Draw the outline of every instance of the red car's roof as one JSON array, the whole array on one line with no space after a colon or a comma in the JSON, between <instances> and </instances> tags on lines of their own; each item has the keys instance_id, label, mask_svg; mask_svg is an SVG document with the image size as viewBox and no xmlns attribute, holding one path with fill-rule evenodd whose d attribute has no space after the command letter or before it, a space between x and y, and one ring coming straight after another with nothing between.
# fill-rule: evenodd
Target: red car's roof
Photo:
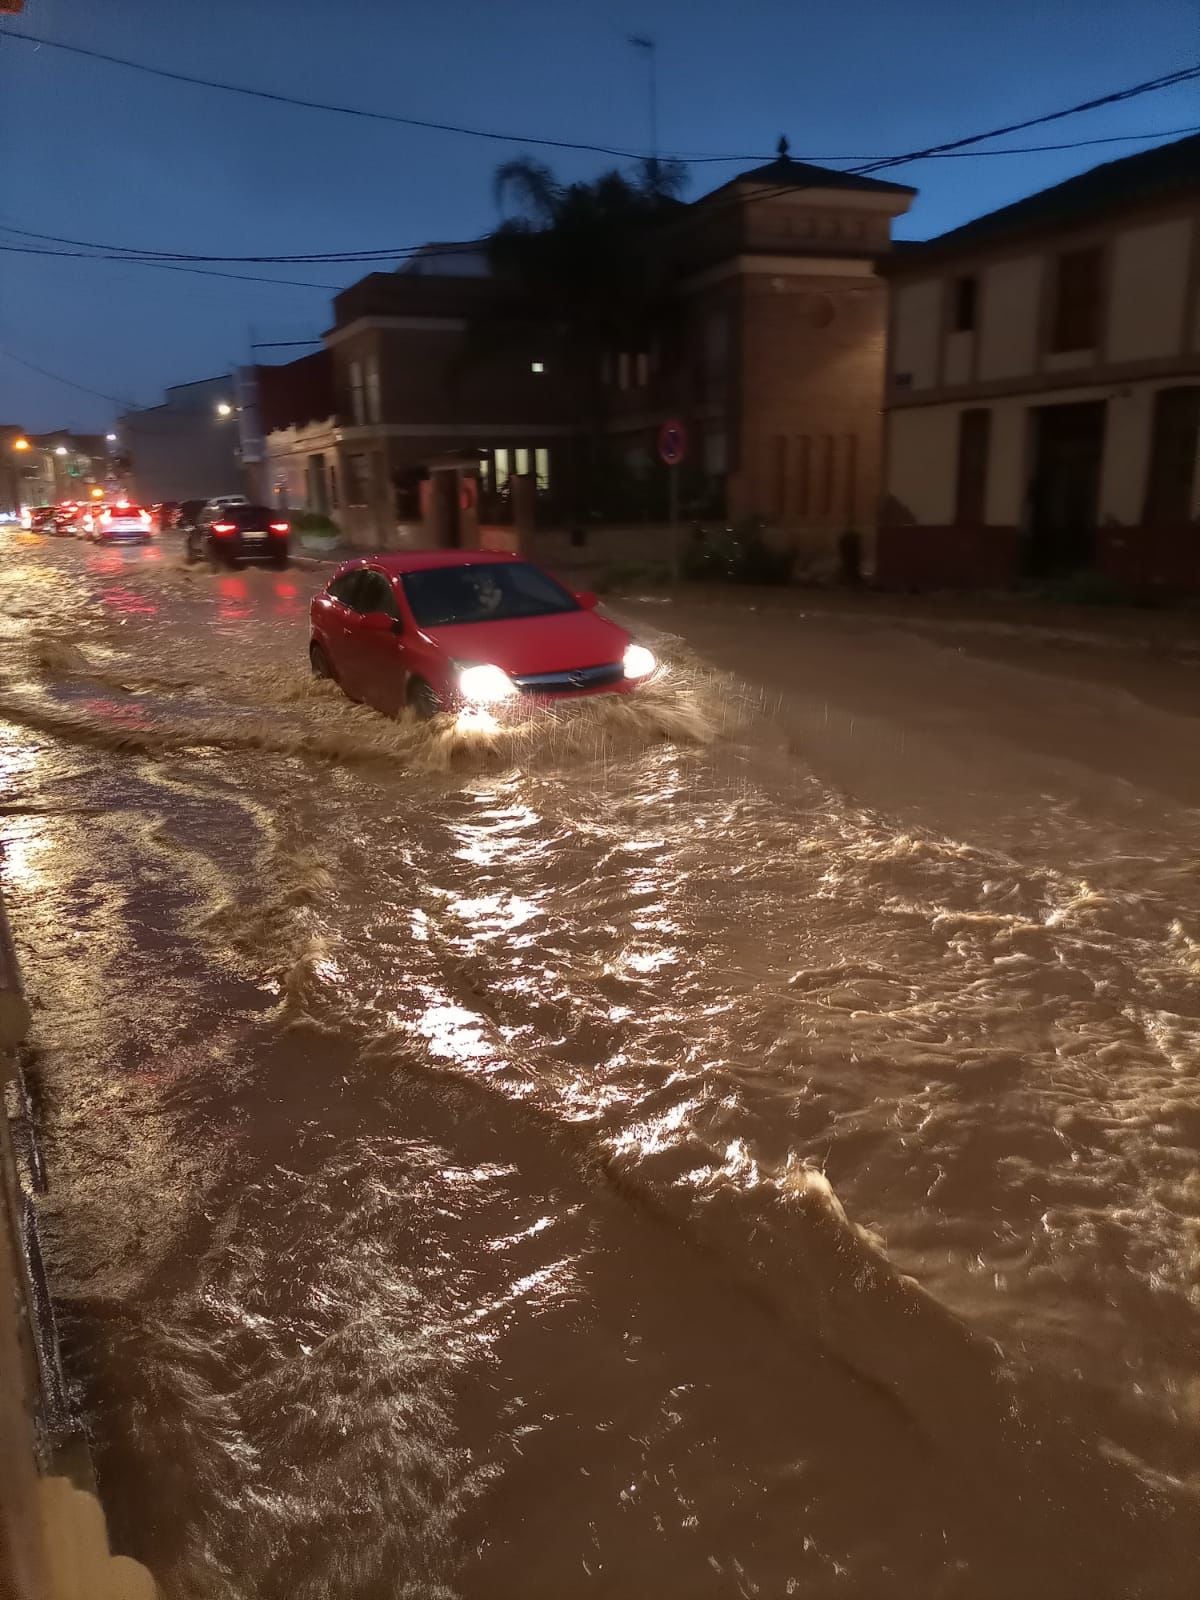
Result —
<instances>
[{"instance_id":1,"label":"red car's roof","mask_svg":"<svg viewBox=\"0 0 1200 1600\"><path fill-rule=\"evenodd\" d=\"M367 564L377 567L394 576L423 569L474 564L516 561L522 558L508 552L477 549L446 548L391 552L367 555L345 563L339 571Z\"/></svg>"}]
</instances>

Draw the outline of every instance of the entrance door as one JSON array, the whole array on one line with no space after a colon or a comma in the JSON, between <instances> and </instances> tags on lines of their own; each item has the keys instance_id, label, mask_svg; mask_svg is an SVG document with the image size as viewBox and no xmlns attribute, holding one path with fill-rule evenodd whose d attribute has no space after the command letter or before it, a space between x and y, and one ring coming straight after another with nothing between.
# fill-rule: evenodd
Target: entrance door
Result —
<instances>
[{"instance_id":1,"label":"entrance door","mask_svg":"<svg viewBox=\"0 0 1200 1600\"><path fill-rule=\"evenodd\" d=\"M1027 569L1031 575L1042 576L1071 573L1091 566L1094 555L1106 410L1105 401L1040 407L1034 411L1034 474L1030 489Z\"/></svg>"}]
</instances>

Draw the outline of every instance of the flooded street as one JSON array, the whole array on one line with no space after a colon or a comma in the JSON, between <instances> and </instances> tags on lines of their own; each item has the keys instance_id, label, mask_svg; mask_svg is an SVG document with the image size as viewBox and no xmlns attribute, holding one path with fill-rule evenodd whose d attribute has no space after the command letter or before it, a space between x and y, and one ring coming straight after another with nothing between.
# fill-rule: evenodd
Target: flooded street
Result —
<instances>
[{"instance_id":1,"label":"flooded street","mask_svg":"<svg viewBox=\"0 0 1200 1600\"><path fill-rule=\"evenodd\" d=\"M1200 667L1128 652L1128 669L1006 635L723 605L623 603L617 613L665 652L670 671L635 700L587 702L562 719L503 731L389 722L307 675L307 607L318 573L186 571L173 544L118 552L0 533L3 883L35 1013L33 1079L51 1185L42 1213L48 1266L115 1545L152 1566L170 1600L701 1600L743 1596L907 1600L1170 1600L1195 1595L1200 1523Z\"/></svg>"}]
</instances>

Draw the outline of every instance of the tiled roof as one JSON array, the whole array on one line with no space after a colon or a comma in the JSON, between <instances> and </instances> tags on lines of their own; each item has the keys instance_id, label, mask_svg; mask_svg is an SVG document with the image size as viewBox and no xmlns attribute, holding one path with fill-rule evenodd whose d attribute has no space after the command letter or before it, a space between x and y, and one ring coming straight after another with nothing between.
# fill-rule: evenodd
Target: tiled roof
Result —
<instances>
[{"instance_id":1,"label":"tiled roof","mask_svg":"<svg viewBox=\"0 0 1200 1600\"><path fill-rule=\"evenodd\" d=\"M948 253L1029 233L1046 231L1082 223L1115 210L1200 191L1200 133L1104 164L982 216L905 252L894 265L906 267L934 254Z\"/></svg>"}]
</instances>

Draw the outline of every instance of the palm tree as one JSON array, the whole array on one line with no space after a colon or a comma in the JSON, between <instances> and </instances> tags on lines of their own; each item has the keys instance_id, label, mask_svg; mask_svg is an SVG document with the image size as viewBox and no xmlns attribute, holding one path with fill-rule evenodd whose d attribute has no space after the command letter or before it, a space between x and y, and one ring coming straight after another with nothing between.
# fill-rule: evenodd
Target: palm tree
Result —
<instances>
[{"instance_id":1,"label":"palm tree","mask_svg":"<svg viewBox=\"0 0 1200 1600\"><path fill-rule=\"evenodd\" d=\"M559 329L590 434L589 464L597 467L602 455L606 399L601 377L603 359L612 351L648 349L652 335L660 330L667 303L667 267L662 250L655 248L664 226L677 210L686 172L681 163L645 159L628 175L611 169L590 182L561 183L547 166L525 157L502 164L494 175L497 204L514 208L489 237L486 248L495 278L507 283Z\"/></svg>"}]
</instances>

